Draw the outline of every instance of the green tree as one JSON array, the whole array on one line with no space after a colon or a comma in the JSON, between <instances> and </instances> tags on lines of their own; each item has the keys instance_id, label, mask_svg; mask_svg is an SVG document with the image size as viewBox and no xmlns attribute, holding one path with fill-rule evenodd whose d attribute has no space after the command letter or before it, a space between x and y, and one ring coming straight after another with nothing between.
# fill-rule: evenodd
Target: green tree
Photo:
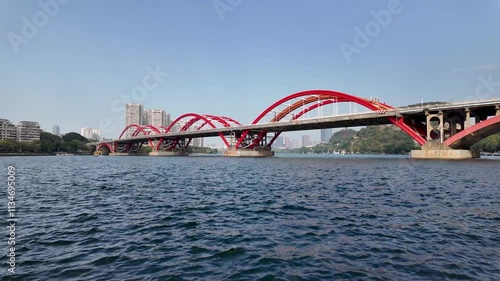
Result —
<instances>
[{"instance_id":1,"label":"green tree","mask_svg":"<svg viewBox=\"0 0 500 281\"><path fill-rule=\"evenodd\" d=\"M485 152L491 152L489 153L500 151L500 134L496 134L488 137L478 142L471 147L475 149Z\"/></svg>"},{"instance_id":2,"label":"green tree","mask_svg":"<svg viewBox=\"0 0 500 281\"><path fill-rule=\"evenodd\" d=\"M61 138L59 136L51 134L52 133L42 132L40 135L40 152L47 153L51 153L56 152L61 150L62 142L63 142Z\"/></svg>"},{"instance_id":3,"label":"green tree","mask_svg":"<svg viewBox=\"0 0 500 281\"><path fill-rule=\"evenodd\" d=\"M351 147L352 142L357 133L355 130L351 129L345 129L336 132L333 134L329 141L330 147L332 151L340 151L344 150L349 151Z\"/></svg>"},{"instance_id":4,"label":"green tree","mask_svg":"<svg viewBox=\"0 0 500 281\"><path fill-rule=\"evenodd\" d=\"M89 142L88 139L87 139L81 135L75 132L72 132L65 134L62 138L64 142L71 142L72 140L76 140L84 143L88 143Z\"/></svg>"},{"instance_id":5,"label":"green tree","mask_svg":"<svg viewBox=\"0 0 500 281\"><path fill-rule=\"evenodd\" d=\"M7 139L5 140L0 140L0 152L9 153L14 153L18 152L21 147L21 146L18 142L14 140Z\"/></svg>"}]
</instances>

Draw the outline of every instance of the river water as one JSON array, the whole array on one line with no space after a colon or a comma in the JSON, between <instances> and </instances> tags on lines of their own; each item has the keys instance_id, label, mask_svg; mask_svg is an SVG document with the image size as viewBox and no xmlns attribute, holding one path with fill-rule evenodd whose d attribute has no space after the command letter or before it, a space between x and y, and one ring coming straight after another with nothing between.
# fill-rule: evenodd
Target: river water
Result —
<instances>
[{"instance_id":1,"label":"river water","mask_svg":"<svg viewBox=\"0 0 500 281\"><path fill-rule=\"evenodd\" d=\"M16 275L9 274L6 254L2 254L1 280L500 280L500 157L466 161L414 161L406 157L362 156L304 156L285 155L266 159L210 157L95 157L91 156L35 157L0 157L4 184L7 180L7 164L16 167ZM2 227L1 253L7 253L8 228ZM7 204L1 203L0 216L7 217ZM2 202L7 202L6 188L2 188Z\"/></svg>"}]
</instances>

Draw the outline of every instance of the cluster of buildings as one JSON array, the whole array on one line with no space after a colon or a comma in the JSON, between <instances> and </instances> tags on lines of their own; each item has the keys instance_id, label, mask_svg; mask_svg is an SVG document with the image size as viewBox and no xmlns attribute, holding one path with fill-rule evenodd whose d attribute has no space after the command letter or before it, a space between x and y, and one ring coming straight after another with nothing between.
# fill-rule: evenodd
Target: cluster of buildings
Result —
<instances>
[{"instance_id":1,"label":"cluster of buildings","mask_svg":"<svg viewBox=\"0 0 500 281\"><path fill-rule=\"evenodd\" d=\"M157 109L144 109L143 104L132 103L126 104L126 111L125 122L127 127L132 124L143 125L150 125L159 128L163 127L165 128L171 125L172 121L170 115L165 110ZM193 139L191 145L199 147L203 147L204 143L203 138L197 138ZM136 130L137 129L132 127L125 132L124 137L131 137ZM179 129L180 127L176 128L173 128L174 131Z\"/></svg>"},{"instance_id":2,"label":"cluster of buildings","mask_svg":"<svg viewBox=\"0 0 500 281\"><path fill-rule=\"evenodd\" d=\"M22 121L18 123L20 124L14 125L9 119L0 119L0 140L6 140L8 139L18 141L25 141L40 140L40 134L42 131L38 122L28 121Z\"/></svg>"},{"instance_id":3,"label":"cluster of buildings","mask_svg":"<svg viewBox=\"0 0 500 281\"><path fill-rule=\"evenodd\" d=\"M321 143L328 143L333 133L333 129L321 129L321 140L320 142L312 140L310 135L302 135L301 140L289 137L283 137L281 136L277 138L273 146L280 149L292 149L304 147L313 147Z\"/></svg>"},{"instance_id":4,"label":"cluster of buildings","mask_svg":"<svg viewBox=\"0 0 500 281\"><path fill-rule=\"evenodd\" d=\"M102 139L102 133L101 129L96 129L85 127L86 128L82 128L80 133L81 135L89 140L94 140L101 141Z\"/></svg>"},{"instance_id":5,"label":"cluster of buildings","mask_svg":"<svg viewBox=\"0 0 500 281\"><path fill-rule=\"evenodd\" d=\"M170 115L166 111L159 109L148 109L144 110L143 104L131 103L126 105L126 112L125 121L127 126L134 124L141 125L150 125L156 127L165 127L169 126L171 122ZM131 128L126 132L125 136L128 137L132 136L136 128Z\"/></svg>"}]
</instances>

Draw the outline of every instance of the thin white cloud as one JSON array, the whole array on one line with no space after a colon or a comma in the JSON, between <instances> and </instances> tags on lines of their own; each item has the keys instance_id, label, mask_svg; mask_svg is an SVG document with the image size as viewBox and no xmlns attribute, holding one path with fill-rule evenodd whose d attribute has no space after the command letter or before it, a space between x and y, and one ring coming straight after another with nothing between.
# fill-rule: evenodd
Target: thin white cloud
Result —
<instances>
[{"instance_id":1,"label":"thin white cloud","mask_svg":"<svg viewBox=\"0 0 500 281\"><path fill-rule=\"evenodd\" d=\"M466 68L458 68L452 69L453 74L454 73L463 72L490 72L495 71L498 69L500 69L500 65L496 64L486 64L488 65L483 65L474 67Z\"/></svg>"}]
</instances>

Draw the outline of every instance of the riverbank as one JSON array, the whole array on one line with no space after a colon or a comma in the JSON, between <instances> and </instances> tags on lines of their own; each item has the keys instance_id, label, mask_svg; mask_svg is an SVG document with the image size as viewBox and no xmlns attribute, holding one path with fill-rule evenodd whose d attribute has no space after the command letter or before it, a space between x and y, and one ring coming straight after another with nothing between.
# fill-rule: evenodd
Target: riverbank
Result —
<instances>
[{"instance_id":1,"label":"riverbank","mask_svg":"<svg viewBox=\"0 0 500 281\"><path fill-rule=\"evenodd\" d=\"M55 154L43 153L0 153L0 157L5 156L55 156Z\"/></svg>"},{"instance_id":2,"label":"riverbank","mask_svg":"<svg viewBox=\"0 0 500 281\"><path fill-rule=\"evenodd\" d=\"M0 157L6 156L4 157L11 156L90 156L93 154L62 154L58 155L54 153L0 153Z\"/></svg>"}]
</instances>

